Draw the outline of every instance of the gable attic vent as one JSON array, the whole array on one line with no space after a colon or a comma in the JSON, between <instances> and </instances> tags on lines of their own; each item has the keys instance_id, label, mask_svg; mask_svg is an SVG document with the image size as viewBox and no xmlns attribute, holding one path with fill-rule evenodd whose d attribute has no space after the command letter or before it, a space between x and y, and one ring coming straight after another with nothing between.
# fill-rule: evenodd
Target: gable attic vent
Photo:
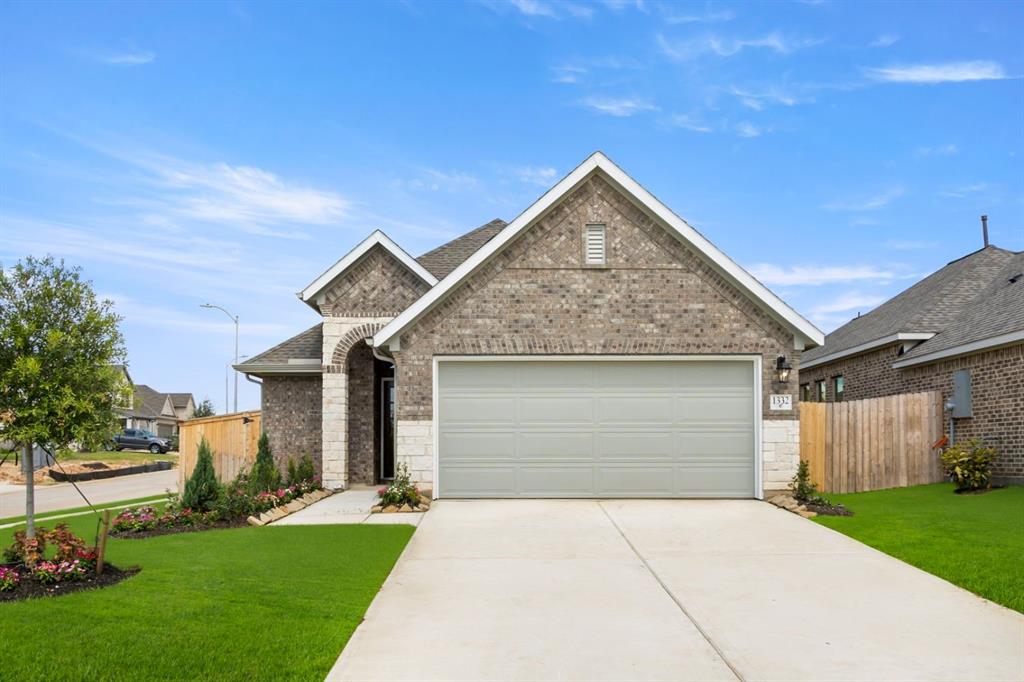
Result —
<instances>
[{"instance_id":1,"label":"gable attic vent","mask_svg":"<svg viewBox=\"0 0 1024 682\"><path fill-rule=\"evenodd\" d=\"M605 225L601 224L592 224L586 226L585 240L585 262L589 265L604 265L606 260Z\"/></svg>"}]
</instances>

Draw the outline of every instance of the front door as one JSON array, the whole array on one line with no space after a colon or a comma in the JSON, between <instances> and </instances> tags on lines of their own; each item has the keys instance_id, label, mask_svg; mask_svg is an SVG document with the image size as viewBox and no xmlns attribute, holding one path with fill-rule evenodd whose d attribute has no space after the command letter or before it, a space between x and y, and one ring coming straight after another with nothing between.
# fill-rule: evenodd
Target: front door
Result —
<instances>
[{"instance_id":1,"label":"front door","mask_svg":"<svg viewBox=\"0 0 1024 682\"><path fill-rule=\"evenodd\" d=\"M380 421L381 427L380 450L380 470L382 479L389 480L394 478L395 470L395 416L395 386L393 377L381 378L381 390Z\"/></svg>"}]
</instances>

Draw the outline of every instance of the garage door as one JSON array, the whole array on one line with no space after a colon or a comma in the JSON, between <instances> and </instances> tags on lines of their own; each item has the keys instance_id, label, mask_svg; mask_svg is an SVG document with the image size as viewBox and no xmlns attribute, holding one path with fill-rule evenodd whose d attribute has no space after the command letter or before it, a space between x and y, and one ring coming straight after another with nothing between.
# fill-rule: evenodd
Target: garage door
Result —
<instances>
[{"instance_id":1,"label":"garage door","mask_svg":"<svg viewBox=\"0 0 1024 682\"><path fill-rule=\"evenodd\" d=\"M749 361L442 361L438 362L438 494L442 497L753 497L755 493L755 463L753 361Z\"/></svg>"}]
</instances>

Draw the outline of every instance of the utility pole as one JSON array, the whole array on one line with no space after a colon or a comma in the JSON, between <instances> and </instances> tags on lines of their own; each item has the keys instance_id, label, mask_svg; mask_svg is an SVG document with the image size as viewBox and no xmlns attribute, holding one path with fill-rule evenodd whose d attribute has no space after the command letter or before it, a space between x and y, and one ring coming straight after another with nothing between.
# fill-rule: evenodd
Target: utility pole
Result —
<instances>
[{"instance_id":1,"label":"utility pole","mask_svg":"<svg viewBox=\"0 0 1024 682\"><path fill-rule=\"evenodd\" d=\"M228 316L234 322L235 328L235 343L234 364L238 364L239 358L238 352L239 346L239 316L233 315L225 309L223 307L209 303L204 303L199 307L211 309L218 309ZM235 374L234 387L234 412L238 412L238 371L234 370ZM224 405L227 410L227 398Z\"/></svg>"}]
</instances>

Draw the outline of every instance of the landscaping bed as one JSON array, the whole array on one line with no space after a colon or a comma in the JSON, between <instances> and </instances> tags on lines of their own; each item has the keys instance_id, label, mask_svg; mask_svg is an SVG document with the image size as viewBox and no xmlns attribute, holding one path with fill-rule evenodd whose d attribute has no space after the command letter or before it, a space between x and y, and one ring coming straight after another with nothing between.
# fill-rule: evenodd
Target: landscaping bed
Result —
<instances>
[{"instance_id":1,"label":"landscaping bed","mask_svg":"<svg viewBox=\"0 0 1024 682\"><path fill-rule=\"evenodd\" d=\"M59 596L76 592L110 586L136 575L140 570L137 566L123 570L112 565L106 564L101 575L90 572L74 580L64 580L52 583L43 583L33 578L32 572L24 567L5 567L9 570L16 571L18 575L17 583L12 589L0 590L0 603L37 598ZM0 567L0 583L3 579L3 567Z\"/></svg>"}]
</instances>

